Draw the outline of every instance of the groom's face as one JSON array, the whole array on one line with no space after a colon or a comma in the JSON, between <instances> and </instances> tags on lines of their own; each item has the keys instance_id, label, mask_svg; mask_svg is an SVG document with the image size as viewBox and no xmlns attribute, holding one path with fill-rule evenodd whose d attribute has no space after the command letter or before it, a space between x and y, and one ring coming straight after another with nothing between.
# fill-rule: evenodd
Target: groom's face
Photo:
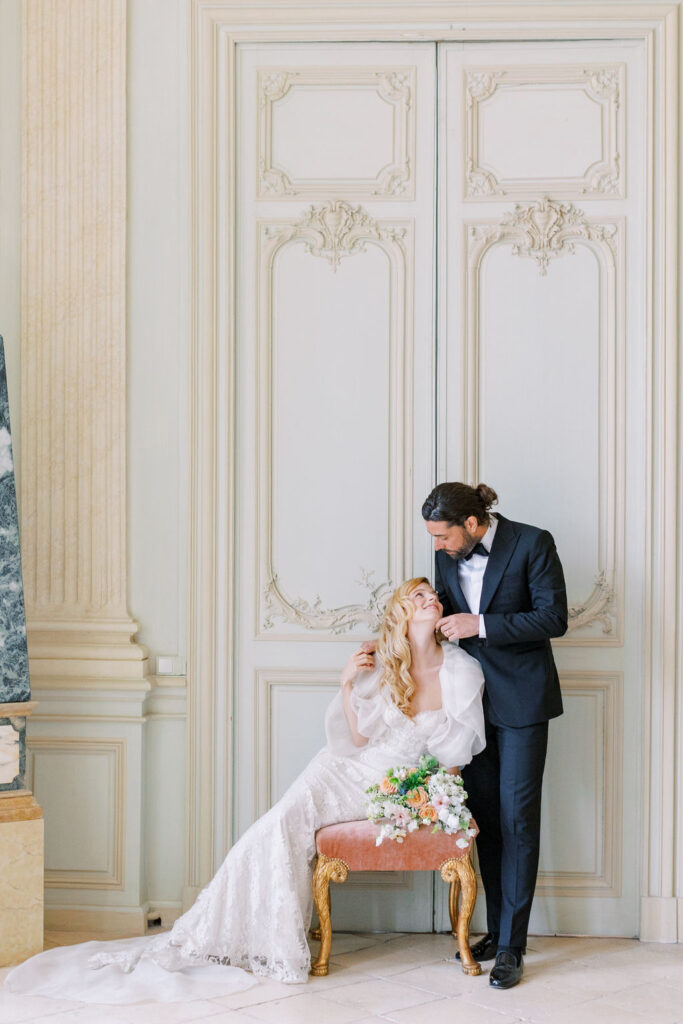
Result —
<instances>
[{"instance_id":1,"label":"groom's face","mask_svg":"<svg viewBox=\"0 0 683 1024\"><path fill-rule=\"evenodd\" d=\"M440 521L434 522L429 520L425 523L428 533L433 537L434 551L443 551L453 559L465 558L473 549L477 542L478 523L476 517L472 516L462 525L452 525L447 522Z\"/></svg>"}]
</instances>

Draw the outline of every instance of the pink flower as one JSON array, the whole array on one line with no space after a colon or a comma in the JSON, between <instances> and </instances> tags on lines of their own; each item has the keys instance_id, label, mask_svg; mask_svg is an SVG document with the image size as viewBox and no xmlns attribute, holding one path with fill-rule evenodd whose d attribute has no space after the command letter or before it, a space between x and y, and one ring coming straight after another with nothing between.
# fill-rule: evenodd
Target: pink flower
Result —
<instances>
[{"instance_id":1,"label":"pink flower","mask_svg":"<svg viewBox=\"0 0 683 1024\"><path fill-rule=\"evenodd\" d=\"M443 794L437 794L432 797L431 802L432 806L436 808L438 812L439 811L449 806L450 799L447 795Z\"/></svg>"}]
</instances>

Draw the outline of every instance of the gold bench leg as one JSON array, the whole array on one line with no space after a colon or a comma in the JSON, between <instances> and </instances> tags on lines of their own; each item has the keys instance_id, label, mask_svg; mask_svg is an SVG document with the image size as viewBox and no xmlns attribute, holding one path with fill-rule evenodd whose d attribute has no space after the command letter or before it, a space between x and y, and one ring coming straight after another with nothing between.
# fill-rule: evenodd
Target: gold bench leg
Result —
<instances>
[{"instance_id":1,"label":"gold bench leg","mask_svg":"<svg viewBox=\"0 0 683 1024\"><path fill-rule=\"evenodd\" d=\"M467 858L447 860L441 867L441 874L444 881L450 884L449 901L452 928L457 937L463 972L469 975L480 975L481 965L473 959L469 943L469 929L477 894L476 877L468 854ZM458 888L462 889L459 910L457 906Z\"/></svg>"},{"instance_id":2,"label":"gold bench leg","mask_svg":"<svg viewBox=\"0 0 683 1024\"><path fill-rule=\"evenodd\" d=\"M451 930L453 937L457 939L457 928L458 906L458 901L460 893L460 880L456 873L456 877L450 882L449 891L449 913L451 925Z\"/></svg>"},{"instance_id":3,"label":"gold bench leg","mask_svg":"<svg viewBox=\"0 0 683 1024\"><path fill-rule=\"evenodd\" d=\"M341 884L346 880L348 873L348 866L341 859L329 859L324 854L319 854L314 872L312 885L314 902L320 923L319 930L321 944L318 956L311 966L311 975L322 976L327 976L332 937L331 920L331 904L329 886L330 880Z\"/></svg>"}]
</instances>

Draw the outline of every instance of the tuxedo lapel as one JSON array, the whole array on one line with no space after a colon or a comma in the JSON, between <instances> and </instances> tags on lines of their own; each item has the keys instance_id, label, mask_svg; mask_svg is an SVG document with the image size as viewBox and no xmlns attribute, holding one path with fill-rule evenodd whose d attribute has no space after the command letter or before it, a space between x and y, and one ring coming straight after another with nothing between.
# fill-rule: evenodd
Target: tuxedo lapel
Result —
<instances>
[{"instance_id":1,"label":"tuxedo lapel","mask_svg":"<svg viewBox=\"0 0 683 1024\"><path fill-rule=\"evenodd\" d=\"M498 586L518 541L518 535L505 517L498 515L498 526L495 534L483 579L479 613L484 614Z\"/></svg>"},{"instance_id":2,"label":"tuxedo lapel","mask_svg":"<svg viewBox=\"0 0 683 1024\"><path fill-rule=\"evenodd\" d=\"M447 586L452 598L457 605L456 612L465 613L469 613L470 610L460 585L458 573L458 561L453 559L445 555L442 564L442 572L445 572Z\"/></svg>"}]
</instances>

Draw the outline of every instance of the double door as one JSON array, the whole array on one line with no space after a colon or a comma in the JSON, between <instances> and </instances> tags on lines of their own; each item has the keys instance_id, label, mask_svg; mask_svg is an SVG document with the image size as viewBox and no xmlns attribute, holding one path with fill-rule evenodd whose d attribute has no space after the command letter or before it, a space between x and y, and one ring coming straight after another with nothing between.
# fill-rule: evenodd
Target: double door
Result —
<instances>
[{"instance_id":1,"label":"double door","mask_svg":"<svg viewBox=\"0 0 683 1024\"><path fill-rule=\"evenodd\" d=\"M235 831L239 834L274 802L324 741L323 716L349 652L376 630L387 593L405 577L432 574L432 552L420 513L422 501L437 480L484 481L496 489L504 515L550 529L565 567L571 610L570 632L554 644L565 700L565 715L552 723L545 786L541 863L531 931L636 935L638 844L630 823L637 786L642 662L645 464L643 154L643 75L640 43L583 43L300 43L240 46L237 68L237 410L234 663ZM429 873L353 877L335 893L335 927L424 931L448 928L444 885Z\"/></svg>"}]
</instances>

